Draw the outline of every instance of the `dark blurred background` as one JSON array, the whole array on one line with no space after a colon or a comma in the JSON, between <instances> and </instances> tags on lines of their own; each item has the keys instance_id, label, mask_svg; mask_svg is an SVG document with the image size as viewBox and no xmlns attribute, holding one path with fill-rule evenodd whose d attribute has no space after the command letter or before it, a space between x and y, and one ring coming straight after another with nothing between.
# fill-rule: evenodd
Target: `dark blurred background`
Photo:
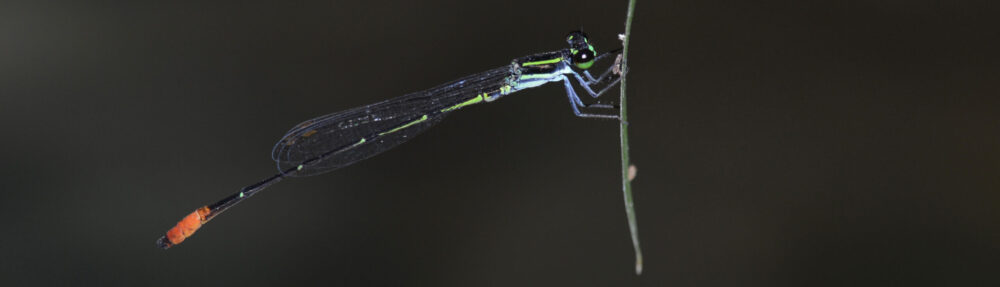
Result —
<instances>
[{"instance_id":1,"label":"dark blurred background","mask_svg":"<svg viewBox=\"0 0 1000 287\"><path fill-rule=\"evenodd\" d=\"M0 219L0 285L220 285L497 286L677 286L868 285L983 286L1000 284L995 274L1000 252L1000 73L998 69L998 5L993 2L899 1L639 1L634 25L629 100L633 159L639 170L634 185L646 273L636 277L620 189L617 123L573 117L560 84L524 91L494 103L466 108L410 142L381 155L333 173L284 181L213 221L184 244L163 252L153 242L187 213L274 173L269 148L293 125L305 119L428 88L467 74L505 65L516 56L564 48L567 31L583 28L600 51L618 47L628 1L426 1L207 2L7 1L0 3Z\"/></svg>"}]
</instances>

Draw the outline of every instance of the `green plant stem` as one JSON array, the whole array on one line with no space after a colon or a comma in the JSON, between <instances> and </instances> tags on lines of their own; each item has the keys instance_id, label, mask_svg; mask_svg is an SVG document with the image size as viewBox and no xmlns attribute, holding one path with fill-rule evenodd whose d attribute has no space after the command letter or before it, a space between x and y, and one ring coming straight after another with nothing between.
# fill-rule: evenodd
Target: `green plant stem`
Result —
<instances>
[{"instance_id":1,"label":"green plant stem","mask_svg":"<svg viewBox=\"0 0 1000 287\"><path fill-rule=\"evenodd\" d=\"M630 162L629 154L627 110L626 105L626 76L628 72L627 64L628 56L629 39L631 32L631 25L634 14L635 0L630 0L628 5L627 16L625 24L625 32L622 40L623 44L621 65L622 77L620 83L620 131L623 192L627 218L635 254L635 270L637 275L641 275L643 267L643 263L642 254L639 241L636 218L631 187L631 181L628 173Z\"/></svg>"}]
</instances>

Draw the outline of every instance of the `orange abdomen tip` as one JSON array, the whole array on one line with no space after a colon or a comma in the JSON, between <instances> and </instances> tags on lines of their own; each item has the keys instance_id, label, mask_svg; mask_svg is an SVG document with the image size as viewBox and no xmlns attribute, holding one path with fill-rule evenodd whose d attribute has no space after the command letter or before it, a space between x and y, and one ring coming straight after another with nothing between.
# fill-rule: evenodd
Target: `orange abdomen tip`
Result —
<instances>
[{"instance_id":1,"label":"orange abdomen tip","mask_svg":"<svg viewBox=\"0 0 1000 287\"><path fill-rule=\"evenodd\" d=\"M198 209L186 216L167 232L165 236L160 238L157 242L158 246L164 249L169 248L182 242L187 238L193 235L204 223L208 221L208 214L210 213L210 209L206 206Z\"/></svg>"}]
</instances>

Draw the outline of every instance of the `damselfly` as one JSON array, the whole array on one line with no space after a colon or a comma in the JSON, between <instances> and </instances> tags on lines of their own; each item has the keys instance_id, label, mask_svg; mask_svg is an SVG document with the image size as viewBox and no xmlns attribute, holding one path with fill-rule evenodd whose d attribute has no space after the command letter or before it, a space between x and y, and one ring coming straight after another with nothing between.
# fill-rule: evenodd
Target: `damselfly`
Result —
<instances>
[{"instance_id":1,"label":"damselfly","mask_svg":"<svg viewBox=\"0 0 1000 287\"><path fill-rule=\"evenodd\" d=\"M437 123L453 111L475 104L493 101L518 91L543 85L550 82L563 82L573 113L580 117L617 119L617 115L584 112L582 108L615 109L613 105L599 104L585 105L576 92L570 79L575 79L589 96L596 98L620 81L616 65L611 65L597 79L587 71L595 62L610 55L617 55L620 49L598 55L583 32L575 31L567 36L568 48L557 51L540 53L515 59L509 65L464 77L437 87L372 104L315 118L296 125L277 142L272 151L272 158L278 165L279 173L255 184L244 187L240 191L213 204L202 207L189 214L157 241L158 246L165 249L181 243L204 224L222 212L287 177L308 176L320 174L350 165L397 146ZM597 89L599 85L606 82L603 88Z\"/></svg>"}]
</instances>

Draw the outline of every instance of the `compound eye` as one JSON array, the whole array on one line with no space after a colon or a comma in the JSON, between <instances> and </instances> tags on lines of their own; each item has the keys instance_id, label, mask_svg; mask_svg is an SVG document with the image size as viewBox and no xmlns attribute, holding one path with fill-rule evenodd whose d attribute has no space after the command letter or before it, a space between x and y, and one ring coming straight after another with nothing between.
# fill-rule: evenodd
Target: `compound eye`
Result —
<instances>
[{"instance_id":1,"label":"compound eye","mask_svg":"<svg viewBox=\"0 0 1000 287\"><path fill-rule=\"evenodd\" d=\"M577 68L582 69L587 69L591 67L594 62L595 54L593 50L586 49L588 50L578 50L573 56L573 63Z\"/></svg>"}]
</instances>

